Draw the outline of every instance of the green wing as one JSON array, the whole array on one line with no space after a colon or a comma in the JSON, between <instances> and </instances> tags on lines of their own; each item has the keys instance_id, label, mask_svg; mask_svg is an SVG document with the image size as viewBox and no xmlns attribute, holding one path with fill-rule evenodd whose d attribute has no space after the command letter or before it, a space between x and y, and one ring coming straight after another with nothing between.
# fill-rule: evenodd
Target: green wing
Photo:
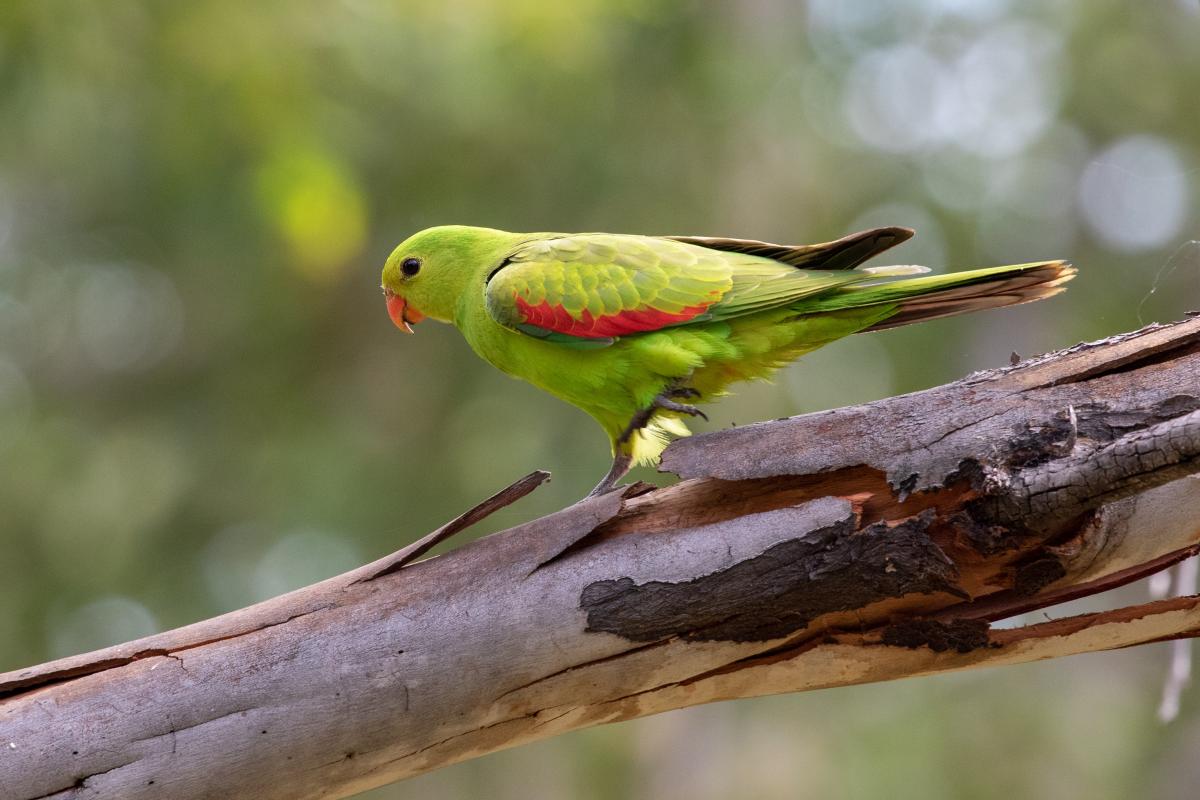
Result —
<instances>
[{"instance_id":1,"label":"green wing","mask_svg":"<svg viewBox=\"0 0 1200 800\"><path fill-rule=\"evenodd\" d=\"M874 277L868 272L799 269L788 264L747 253L716 249L669 238L608 234L582 234L544 238L525 244L507 258L488 280L485 297L488 313L502 325L534 337L579 346L605 346L619 337L685 324L724 319L786 304L809 295Z\"/></svg>"}]
</instances>

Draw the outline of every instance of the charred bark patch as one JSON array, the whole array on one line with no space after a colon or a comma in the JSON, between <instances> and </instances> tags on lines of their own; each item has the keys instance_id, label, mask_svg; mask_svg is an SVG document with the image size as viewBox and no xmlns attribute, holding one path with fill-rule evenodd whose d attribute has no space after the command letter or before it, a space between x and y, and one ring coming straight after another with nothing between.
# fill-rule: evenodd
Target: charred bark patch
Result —
<instances>
[{"instance_id":1,"label":"charred bark patch","mask_svg":"<svg viewBox=\"0 0 1200 800\"><path fill-rule=\"evenodd\" d=\"M1060 411L1047 421L1035 424L1023 424L1014 429L1006 445L1006 454L1003 460L1009 468L1022 469L1037 467L1071 454L1079 441L1100 445L1114 441L1130 433L1148 428L1183 416L1200 409L1200 396L1180 393L1166 397L1154 403L1128 406L1098 402L1075 403L1069 408Z\"/></svg>"},{"instance_id":2,"label":"charred bark patch","mask_svg":"<svg viewBox=\"0 0 1200 800\"><path fill-rule=\"evenodd\" d=\"M1024 426L1015 431L1009 443L1008 466L1018 468L1035 467L1069 454L1078 438L1098 444L1111 442L1129 433L1147 428L1185 415L1200 409L1200 396L1177 393L1150 405L1127 407L1115 406L1104 403L1086 403L1073 405L1073 416L1067 409L1060 412L1046 424Z\"/></svg>"},{"instance_id":3,"label":"charred bark patch","mask_svg":"<svg viewBox=\"0 0 1200 800\"><path fill-rule=\"evenodd\" d=\"M951 650L960 653L968 653L988 646L999 646L991 642L988 635L989 625L986 621L962 619L945 622L928 619L909 619L893 623L882 631L882 640L885 645L909 648L927 647L935 652L945 652Z\"/></svg>"},{"instance_id":4,"label":"charred bark patch","mask_svg":"<svg viewBox=\"0 0 1200 800\"><path fill-rule=\"evenodd\" d=\"M973 550L982 556L988 557L1019 549L1022 540L1011 528L982 521L967 510L951 516L950 521L955 530L959 531Z\"/></svg>"},{"instance_id":5,"label":"charred bark patch","mask_svg":"<svg viewBox=\"0 0 1200 800\"><path fill-rule=\"evenodd\" d=\"M1130 432L1150 427L1193 412L1200 408L1200 396L1179 394L1167 398L1146 408L1112 408L1099 404L1076 407L1079 436L1102 443L1114 440Z\"/></svg>"},{"instance_id":6,"label":"charred bark patch","mask_svg":"<svg viewBox=\"0 0 1200 800\"><path fill-rule=\"evenodd\" d=\"M1058 558L1050 555L1042 555L1027 563L1021 565L1017 568L1014 581L1013 590L1018 596L1031 596L1038 593L1047 586L1062 578L1066 575L1066 568Z\"/></svg>"},{"instance_id":7,"label":"charred bark patch","mask_svg":"<svg viewBox=\"0 0 1200 800\"><path fill-rule=\"evenodd\" d=\"M632 641L652 641L674 636L689 640L749 642L781 638L802 629L822 614L860 609L875 602L906 595L945 592L961 596L955 567L927 533L937 514L931 510L893 526L880 522L856 531L852 517L773 546L762 553L716 572L681 582L651 581L639 584L627 577L590 583L581 592L580 606L587 614L587 631L612 633Z\"/></svg>"},{"instance_id":8,"label":"charred bark patch","mask_svg":"<svg viewBox=\"0 0 1200 800\"><path fill-rule=\"evenodd\" d=\"M1047 463L1070 452L1074 444L1077 430L1067 414L1063 413L1046 424L1033 426L1027 425L1015 431L1008 444L1008 454L1006 460L1008 466L1019 469L1034 467Z\"/></svg>"}]
</instances>

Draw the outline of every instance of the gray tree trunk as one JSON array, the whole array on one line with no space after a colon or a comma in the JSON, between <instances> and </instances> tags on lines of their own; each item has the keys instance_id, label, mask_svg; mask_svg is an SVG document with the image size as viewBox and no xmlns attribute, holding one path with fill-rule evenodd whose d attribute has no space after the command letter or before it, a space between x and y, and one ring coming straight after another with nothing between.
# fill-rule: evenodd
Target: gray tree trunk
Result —
<instances>
[{"instance_id":1,"label":"gray tree trunk","mask_svg":"<svg viewBox=\"0 0 1200 800\"><path fill-rule=\"evenodd\" d=\"M257 606L117 647L0 675L0 799L44 798L339 798L492 751L586 727L701 703L1036 660L1198 634L1200 598L1192 596L996 631L989 622L1124 584L1193 555L1200 545L1200 322L1192 319L1070 349L921 393L681 440L666 450L663 467L685 479L671 488L628 487L415 564L420 546ZM443 538L541 482L536 474L433 536Z\"/></svg>"}]
</instances>

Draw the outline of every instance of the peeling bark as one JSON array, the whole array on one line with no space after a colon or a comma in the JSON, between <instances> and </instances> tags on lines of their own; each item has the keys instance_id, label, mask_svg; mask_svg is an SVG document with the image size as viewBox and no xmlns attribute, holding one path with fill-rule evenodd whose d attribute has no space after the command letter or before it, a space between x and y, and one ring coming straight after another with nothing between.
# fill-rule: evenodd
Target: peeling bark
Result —
<instances>
[{"instance_id":1,"label":"peeling bark","mask_svg":"<svg viewBox=\"0 0 1200 800\"><path fill-rule=\"evenodd\" d=\"M1181 597L1023 627L992 630L989 623L1134 581L1197 553L1200 545L1200 321L1194 318L1080 346L912 395L681 440L666 450L663 467L685 479L671 488L628 487L414 564L428 548L545 481L537 472L401 552L336 578L240 611L116 647L0 675L0 800L40 798L337 798L488 752L577 729L700 703L1016 663L1200 634L1200 596Z\"/></svg>"}]
</instances>

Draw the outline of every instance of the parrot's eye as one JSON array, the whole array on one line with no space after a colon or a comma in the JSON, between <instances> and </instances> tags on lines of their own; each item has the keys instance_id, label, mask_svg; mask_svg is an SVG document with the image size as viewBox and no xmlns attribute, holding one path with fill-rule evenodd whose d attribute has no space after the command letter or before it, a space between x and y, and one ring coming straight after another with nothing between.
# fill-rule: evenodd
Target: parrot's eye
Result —
<instances>
[{"instance_id":1,"label":"parrot's eye","mask_svg":"<svg viewBox=\"0 0 1200 800\"><path fill-rule=\"evenodd\" d=\"M414 276L420 271L421 265L420 259L416 258L407 258L401 262L401 270L404 275L408 277Z\"/></svg>"}]
</instances>

